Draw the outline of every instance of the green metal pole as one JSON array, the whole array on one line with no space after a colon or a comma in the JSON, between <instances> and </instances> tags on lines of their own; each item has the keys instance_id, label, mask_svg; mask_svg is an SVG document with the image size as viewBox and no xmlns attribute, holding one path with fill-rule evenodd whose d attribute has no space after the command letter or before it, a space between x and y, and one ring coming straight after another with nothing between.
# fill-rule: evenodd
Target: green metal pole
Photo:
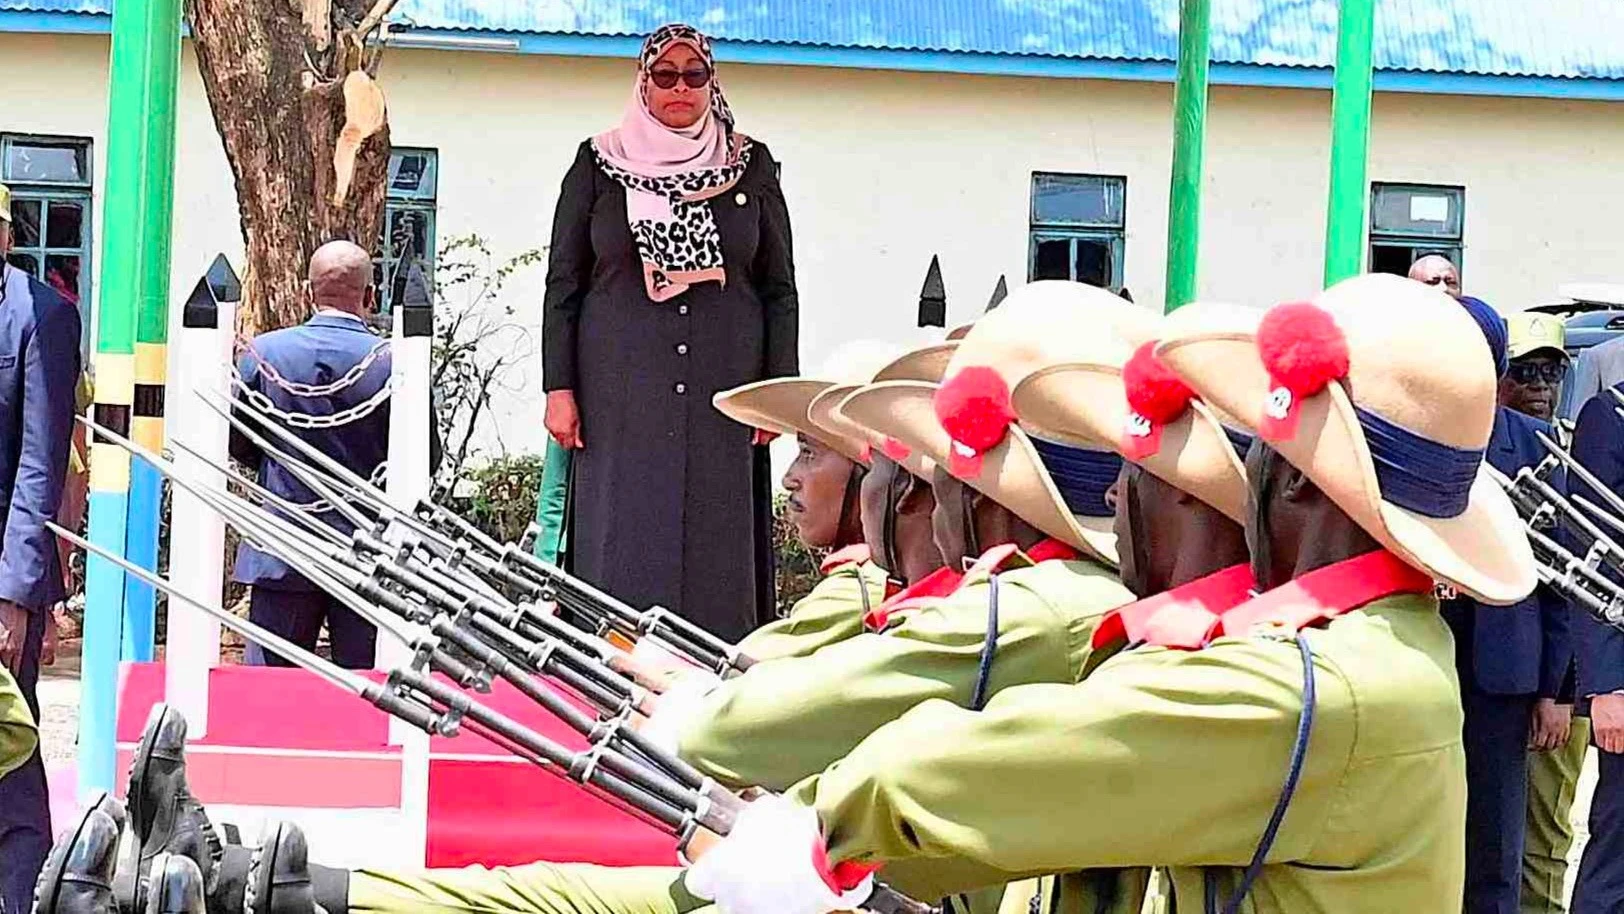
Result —
<instances>
[{"instance_id":1,"label":"green metal pole","mask_svg":"<svg viewBox=\"0 0 1624 914\"><path fill-rule=\"evenodd\" d=\"M1170 312L1196 298L1198 265L1201 199L1208 90L1210 19L1210 0L1180 0L1179 56L1174 97L1174 145L1171 179L1167 251L1165 311Z\"/></svg>"},{"instance_id":2,"label":"green metal pole","mask_svg":"<svg viewBox=\"0 0 1624 914\"><path fill-rule=\"evenodd\" d=\"M128 436L135 399L137 323L145 290L142 279L161 256L166 279L169 224L172 197L175 94L180 14L179 0L123 0L115 5L111 54L106 188L96 326L95 379L95 418L112 429ZM81 793L114 787L116 752L114 737L125 580L114 564L92 557L88 560L78 770ZM91 542L124 556L131 477L131 459L119 446L92 442L89 512Z\"/></svg>"},{"instance_id":3,"label":"green metal pole","mask_svg":"<svg viewBox=\"0 0 1624 914\"><path fill-rule=\"evenodd\" d=\"M164 447L164 396L167 372L167 341L178 71L180 11L175 0L159 0L146 5L149 42L142 88L145 135L142 142L141 209L142 230L137 239L137 318L134 347L134 384L130 438L156 452ZM157 570L162 508L163 479L156 469L141 461L131 467L125 557L148 570ZM140 662L152 661L155 654L155 592L135 577L127 577L123 611L121 659Z\"/></svg>"},{"instance_id":4,"label":"green metal pole","mask_svg":"<svg viewBox=\"0 0 1624 914\"><path fill-rule=\"evenodd\" d=\"M1333 97L1330 182L1326 238L1324 282L1327 286L1364 272L1368 196L1367 167L1372 91L1375 0L1341 0L1338 24L1338 44Z\"/></svg>"}]
</instances>

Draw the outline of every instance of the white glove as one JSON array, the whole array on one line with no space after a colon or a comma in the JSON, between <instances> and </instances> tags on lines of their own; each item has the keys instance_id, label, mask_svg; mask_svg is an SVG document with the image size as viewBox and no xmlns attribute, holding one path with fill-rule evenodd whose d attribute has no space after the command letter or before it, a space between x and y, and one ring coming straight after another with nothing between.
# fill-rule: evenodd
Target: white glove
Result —
<instances>
[{"instance_id":1,"label":"white glove","mask_svg":"<svg viewBox=\"0 0 1624 914\"><path fill-rule=\"evenodd\" d=\"M824 840L814 811L779 796L768 796L751 803L739 816L730 834L701 858L686 874L686 887L698 897L715 902L724 914L824 914L857 909L873 891L872 875L854 889L843 893L831 889L816 863L824 858Z\"/></svg>"},{"instance_id":2,"label":"white glove","mask_svg":"<svg viewBox=\"0 0 1624 914\"><path fill-rule=\"evenodd\" d=\"M642 735L665 751L676 754L681 738L705 710L706 698L722 681L715 675L696 670L690 670L674 679L670 687L658 698L653 716L639 728Z\"/></svg>"},{"instance_id":3,"label":"white glove","mask_svg":"<svg viewBox=\"0 0 1624 914\"><path fill-rule=\"evenodd\" d=\"M641 637L632 645L631 656L640 662L673 676L684 675L691 671L708 672L690 660L668 649L651 637Z\"/></svg>"}]
</instances>

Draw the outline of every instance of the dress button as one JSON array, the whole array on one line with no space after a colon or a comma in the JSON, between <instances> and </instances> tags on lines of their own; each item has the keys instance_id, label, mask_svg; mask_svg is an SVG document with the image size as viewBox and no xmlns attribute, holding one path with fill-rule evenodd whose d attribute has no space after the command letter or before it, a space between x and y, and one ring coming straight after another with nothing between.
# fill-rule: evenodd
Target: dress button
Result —
<instances>
[{"instance_id":1,"label":"dress button","mask_svg":"<svg viewBox=\"0 0 1624 914\"><path fill-rule=\"evenodd\" d=\"M746 205L748 201L748 197L743 191L736 194L735 199L736 205L741 207Z\"/></svg>"},{"instance_id":2,"label":"dress button","mask_svg":"<svg viewBox=\"0 0 1624 914\"><path fill-rule=\"evenodd\" d=\"M686 343L679 343L676 347L677 354L682 355L686 355L688 352L688 347Z\"/></svg>"},{"instance_id":3,"label":"dress button","mask_svg":"<svg viewBox=\"0 0 1624 914\"><path fill-rule=\"evenodd\" d=\"M689 306L685 304L679 306L678 310L680 315L687 315L689 311Z\"/></svg>"},{"instance_id":4,"label":"dress button","mask_svg":"<svg viewBox=\"0 0 1624 914\"><path fill-rule=\"evenodd\" d=\"M687 389L685 383L678 382L674 387L675 394L681 395L685 394Z\"/></svg>"}]
</instances>

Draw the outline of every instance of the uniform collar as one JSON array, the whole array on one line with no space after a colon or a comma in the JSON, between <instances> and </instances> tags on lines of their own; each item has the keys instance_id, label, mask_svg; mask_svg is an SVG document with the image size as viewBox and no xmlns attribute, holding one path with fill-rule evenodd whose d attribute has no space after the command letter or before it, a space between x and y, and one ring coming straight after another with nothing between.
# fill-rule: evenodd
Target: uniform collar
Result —
<instances>
[{"instance_id":1,"label":"uniform collar","mask_svg":"<svg viewBox=\"0 0 1624 914\"><path fill-rule=\"evenodd\" d=\"M1236 566L1123 608L1107 616L1095 633L1096 648L1125 637L1131 642L1195 651L1223 636L1243 636L1262 630L1295 632L1358 609L1381 598L1402 593L1431 593L1435 584L1429 575L1411 567L1386 550L1378 550L1301 575L1281 586L1246 600L1246 588L1252 585L1249 566Z\"/></svg>"},{"instance_id":2,"label":"uniform collar","mask_svg":"<svg viewBox=\"0 0 1624 914\"><path fill-rule=\"evenodd\" d=\"M1198 649L1211 638L1224 612L1247 601L1255 584L1249 564L1238 564L1112 611L1105 616L1093 635L1093 645L1097 650L1119 640L1188 649Z\"/></svg>"},{"instance_id":3,"label":"uniform collar","mask_svg":"<svg viewBox=\"0 0 1624 914\"><path fill-rule=\"evenodd\" d=\"M945 565L901 591L891 595L877 607L873 607L865 613L862 621L865 629L871 632L883 631L889 624L894 615L952 594L962 583L964 574Z\"/></svg>"},{"instance_id":4,"label":"uniform collar","mask_svg":"<svg viewBox=\"0 0 1624 914\"><path fill-rule=\"evenodd\" d=\"M306 322L310 325L331 327L369 332L368 326L362 318L356 315L334 309L320 309Z\"/></svg>"},{"instance_id":5,"label":"uniform collar","mask_svg":"<svg viewBox=\"0 0 1624 914\"><path fill-rule=\"evenodd\" d=\"M883 631L900 612L916 608L954 593L967 579L997 573L1014 567L1028 567L1045 561L1077 559L1081 555L1076 549L1050 537L1023 551L1013 544L1004 544L990 548L964 573L945 566L866 613L864 617L865 628L872 632Z\"/></svg>"},{"instance_id":6,"label":"uniform collar","mask_svg":"<svg viewBox=\"0 0 1624 914\"><path fill-rule=\"evenodd\" d=\"M826 576L844 567L852 565L859 565L871 561L871 551L865 544L859 543L840 549L827 556L820 566L820 573Z\"/></svg>"}]
</instances>

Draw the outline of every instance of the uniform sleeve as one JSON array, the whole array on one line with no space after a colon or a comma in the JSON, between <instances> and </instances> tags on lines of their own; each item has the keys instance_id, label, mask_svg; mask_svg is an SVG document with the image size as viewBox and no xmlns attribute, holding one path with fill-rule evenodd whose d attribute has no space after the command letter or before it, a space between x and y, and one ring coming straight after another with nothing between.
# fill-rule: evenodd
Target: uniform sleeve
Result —
<instances>
[{"instance_id":1,"label":"uniform sleeve","mask_svg":"<svg viewBox=\"0 0 1624 914\"><path fill-rule=\"evenodd\" d=\"M1592 398L1581 411L1575 430L1572 455L1613 492L1624 490L1624 420L1619 419L1610 398ZM1577 634L1578 674L1578 695L1585 696L1611 692L1624 688L1624 632L1592 618L1588 613L1575 609ZM1578 478L1570 477L1567 482L1570 493L1584 496L1597 505L1606 506L1606 500Z\"/></svg>"},{"instance_id":2,"label":"uniform sleeve","mask_svg":"<svg viewBox=\"0 0 1624 914\"><path fill-rule=\"evenodd\" d=\"M791 222L778 175L778 165L764 145L758 143L754 153L763 159L762 164L767 173L761 188L761 220L758 245L753 272L755 289L765 311L766 331L766 361L764 378L793 376L799 373L798 350L798 295L795 276Z\"/></svg>"},{"instance_id":3,"label":"uniform sleeve","mask_svg":"<svg viewBox=\"0 0 1624 914\"><path fill-rule=\"evenodd\" d=\"M13 677L4 666L0 664L0 778L23 765L33 755L38 743L38 734L36 724Z\"/></svg>"},{"instance_id":4,"label":"uniform sleeve","mask_svg":"<svg viewBox=\"0 0 1624 914\"><path fill-rule=\"evenodd\" d=\"M58 588L55 539L45 524L57 518L72 445L76 393L80 371L80 320L77 308L62 301L39 308L33 333L21 355L23 379L20 452L0 554L0 598L37 610L50 600L49 591Z\"/></svg>"},{"instance_id":5,"label":"uniform sleeve","mask_svg":"<svg viewBox=\"0 0 1624 914\"><path fill-rule=\"evenodd\" d=\"M580 310L590 284L595 259L591 238L591 212L595 197L595 165L590 145L584 142L563 180L555 211L548 262L543 310L543 378L545 391L574 389L577 382L577 334Z\"/></svg>"},{"instance_id":6,"label":"uniform sleeve","mask_svg":"<svg viewBox=\"0 0 1624 914\"><path fill-rule=\"evenodd\" d=\"M938 701L922 705L870 737L838 764L796 789L794 797L817 808L834 860L881 860L960 856L1018 875L1140 865L1244 865L1249 861L1285 778L1302 708L1300 654L1291 643L1256 640L1194 654L1152 650L1113 657L1078 686L1032 685L1008 690L977 714ZM1317 661L1316 725L1296 794L1270 855L1270 861L1300 859L1314 846L1335 807L1353 749L1352 693L1335 669Z\"/></svg>"},{"instance_id":7,"label":"uniform sleeve","mask_svg":"<svg viewBox=\"0 0 1624 914\"><path fill-rule=\"evenodd\" d=\"M742 676L724 683L708 697L706 708L681 740L680 755L705 773L730 786L758 786L778 791L828 766L877 729L920 703L936 698L964 706L970 702L987 629L987 586L964 588L943 604L923 610L884 634L861 634L807 656L760 664ZM1020 683L1075 681L1064 616L1027 589L1006 586L1000 596L998 644L989 682L989 693Z\"/></svg>"},{"instance_id":8,"label":"uniform sleeve","mask_svg":"<svg viewBox=\"0 0 1624 914\"><path fill-rule=\"evenodd\" d=\"M1561 694L1566 674L1574 659L1574 642L1571 623L1572 613L1567 603L1558 593L1548 586L1540 585L1535 592L1541 616L1541 638L1540 677L1538 697L1555 699Z\"/></svg>"},{"instance_id":9,"label":"uniform sleeve","mask_svg":"<svg viewBox=\"0 0 1624 914\"><path fill-rule=\"evenodd\" d=\"M853 564L827 575L803 598L794 605L789 614L758 629L737 645L742 654L757 661L773 660L807 656L823 648L860 634L863 630L862 616L866 605L877 606L884 600L885 581L877 566ZM866 588L868 601L865 605L863 594Z\"/></svg>"},{"instance_id":10,"label":"uniform sleeve","mask_svg":"<svg viewBox=\"0 0 1624 914\"><path fill-rule=\"evenodd\" d=\"M1567 383L1570 390L1564 397L1566 408L1564 418L1575 419L1589 400L1601 391L1600 372L1596 346L1580 354L1574 367L1573 374Z\"/></svg>"}]
</instances>

